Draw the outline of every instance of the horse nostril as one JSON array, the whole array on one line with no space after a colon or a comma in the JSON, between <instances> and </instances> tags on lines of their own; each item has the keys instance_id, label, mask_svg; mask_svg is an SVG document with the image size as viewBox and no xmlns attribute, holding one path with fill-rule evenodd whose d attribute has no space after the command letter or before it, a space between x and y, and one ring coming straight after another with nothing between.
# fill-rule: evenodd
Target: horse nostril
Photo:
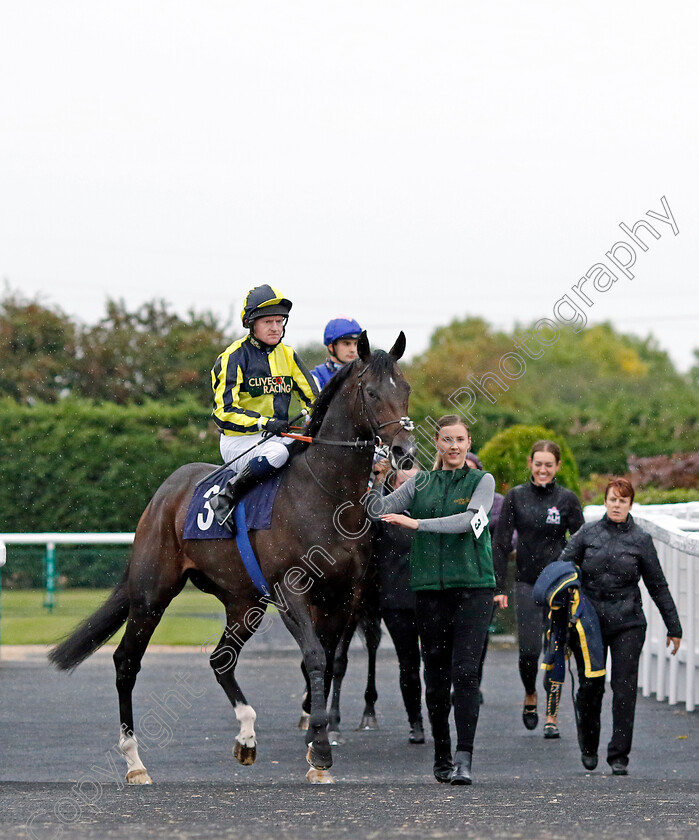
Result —
<instances>
[{"instance_id":1,"label":"horse nostril","mask_svg":"<svg viewBox=\"0 0 699 840\"><path fill-rule=\"evenodd\" d=\"M412 469L414 454L411 448L407 450L400 446L393 448L392 455L398 470L407 470Z\"/></svg>"}]
</instances>

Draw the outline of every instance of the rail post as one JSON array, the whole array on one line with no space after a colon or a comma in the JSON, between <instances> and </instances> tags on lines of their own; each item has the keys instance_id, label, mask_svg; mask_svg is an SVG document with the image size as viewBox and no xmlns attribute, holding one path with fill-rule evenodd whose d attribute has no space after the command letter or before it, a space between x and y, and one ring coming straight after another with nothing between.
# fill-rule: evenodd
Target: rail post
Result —
<instances>
[{"instance_id":1,"label":"rail post","mask_svg":"<svg viewBox=\"0 0 699 840\"><path fill-rule=\"evenodd\" d=\"M2 568L5 564L6 560L6 547L4 542L0 540L0 653L2 640L1 634L2 620L2 612L1 608L2 598Z\"/></svg>"},{"instance_id":2,"label":"rail post","mask_svg":"<svg viewBox=\"0 0 699 840\"><path fill-rule=\"evenodd\" d=\"M43 606L51 612L53 609L55 601L55 575L56 571L55 554L55 543L50 542L46 544L45 565L45 598Z\"/></svg>"}]
</instances>

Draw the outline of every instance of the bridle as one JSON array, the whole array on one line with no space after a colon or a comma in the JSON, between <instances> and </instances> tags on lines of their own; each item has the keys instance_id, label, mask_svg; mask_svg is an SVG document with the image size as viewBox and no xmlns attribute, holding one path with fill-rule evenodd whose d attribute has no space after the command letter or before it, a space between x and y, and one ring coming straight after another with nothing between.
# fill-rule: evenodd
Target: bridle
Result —
<instances>
[{"instance_id":1,"label":"bridle","mask_svg":"<svg viewBox=\"0 0 699 840\"><path fill-rule=\"evenodd\" d=\"M320 445L333 446L356 449L364 449L370 447L381 447L385 445L379 433L381 429L398 423L404 431L413 432L414 424L409 416L404 416L379 423L371 409L367 400L364 384L361 378L368 369L368 364L356 375L359 381L357 392L362 401L362 407L367 416L374 437L370 439L357 438L353 441L340 441L323 438L284 433L283 437L291 437L302 442Z\"/></svg>"},{"instance_id":2,"label":"bridle","mask_svg":"<svg viewBox=\"0 0 699 840\"><path fill-rule=\"evenodd\" d=\"M352 441L337 441L315 437L311 438L293 435L297 439L315 444L330 446L337 446L356 449L364 449L369 447L387 449L379 433L381 429L397 424L406 431L410 432L414 431L414 424L408 416L403 416L379 423L367 400L365 388L362 377L369 368L368 364L357 374L358 384L357 392L362 401L362 407L365 413L374 436L372 439L356 439ZM304 453L304 458L307 468L316 484L326 493L335 498L344 498L323 485L312 470L307 458L308 449Z\"/></svg>"},{"instance_id":3,"label":"bridle","mask_svg":"<svg viewBox=\"0 0 699 840\"><path fill-rule=\"evenodd\" d=\"M391 425L398 424L406 431L411 432L414 430L414 425L409 416L404 416L386 421L382 423L378 423L374 414L367 400L366 393L362 377L370 367L367 363L364 368L358 373L357 377L359 381L358 387L358 391L362 399L362 406L366 414L378 445L383 445L379 433L381 429Z\"/></svg>"}]
</instances>

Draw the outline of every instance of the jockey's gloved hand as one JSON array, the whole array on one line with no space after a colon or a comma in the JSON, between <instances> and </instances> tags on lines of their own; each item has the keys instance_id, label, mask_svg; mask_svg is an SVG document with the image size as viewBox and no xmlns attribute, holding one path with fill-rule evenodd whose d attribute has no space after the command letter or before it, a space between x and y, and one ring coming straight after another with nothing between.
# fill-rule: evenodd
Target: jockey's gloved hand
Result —
<instances>
[{"instance_id":1,"label":"jockey's gloved hand","mask_svg":"<svg viewBox=\"0 0 699 840\"><path fill-rule=\"evenodd\" d=\"M289 421L273 418L268 421L263 430L267 435L280 435L290 429Z\"/></svg>"}]
</instances>

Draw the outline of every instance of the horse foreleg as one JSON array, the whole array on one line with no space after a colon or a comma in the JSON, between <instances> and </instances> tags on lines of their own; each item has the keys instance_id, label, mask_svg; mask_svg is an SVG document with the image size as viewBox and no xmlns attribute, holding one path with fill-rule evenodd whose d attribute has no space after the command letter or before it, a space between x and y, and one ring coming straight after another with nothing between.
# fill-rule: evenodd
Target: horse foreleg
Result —
<instances>
[{"instance_id":1,"label":"horse foreleg","mask_svg":"<svg viewBox=\"0 0 699 840\"><path fill-rule=\"evenodd\" d=\"M332 685L332 698L329 713L329 738L331 745L340 745L344 743L340 730L341 715L340 710L340 701L342 684L346 673L348 662L348 651L350 643L356 629L356 621L349 624L344 632L335 652L333 660Z\"/></svg>"},{"instance_id":2,"label":"horse foreleg","mask_svg":"<svg viewBox=\"0 0 699 840\"><path fill-rule=\"evenodd\" d=\"M235 610L227 606L227 626L217 646L210 656L210 663L216 678L233 706L239 726L239 731L235 738L233 753L237 761L243 765L252 765L256 759L256 746L257 742L255 729L256 713L254 709L247 701L235 677L235 669L240 651L247 640L251 637L264 616L262 610L249 610L242 627L236 618L240 619L238 606Z\"/></svg>"},{"instance_id":3,"label":"horse foreleg","mask_svg":"<svg viewBox=\"0 0 699 840\"><path fill-rule=\"evenodd\" d=\"M357 730L374 730L379 728L376 717L375 706L378 696L376 685L376 666L377 652L381 638L381 619L377 616L367 617L363 625L364 634L367 647L368 660L367 683L364 696L365 706L362 718Z\"/></svg>"},{"instance_id":4,"label":"horse foreleg","mask_svg":"<svg viewBox=\"0 0 699 840\"><path fill-rule=\"evenodd\" d=\"M298 602L282 613L283 621L296 640L302 652L304 668L308 678L310 701L310 712L308 729L306 735L307 750L306 758L311 768L307 774L307 779L313 783L333 783L332 776L327 772L332 765L332 752L328 737L328 717L326 707L326 658L324 649L317 635L305 604Z\"/></svg>"}]
</instances>

